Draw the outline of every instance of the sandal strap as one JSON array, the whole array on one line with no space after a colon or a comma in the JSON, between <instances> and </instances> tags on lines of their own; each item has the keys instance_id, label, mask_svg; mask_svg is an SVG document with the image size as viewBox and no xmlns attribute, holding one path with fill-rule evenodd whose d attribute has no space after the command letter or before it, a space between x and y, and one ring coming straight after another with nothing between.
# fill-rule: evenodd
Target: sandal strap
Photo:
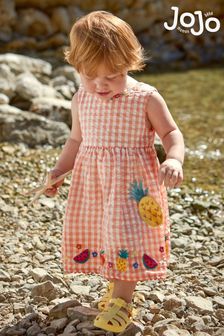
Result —
<instances>
[{"instance_id":1,"label":"sandal strap","mask_svg":"<svg viewBox=\"0 0 224 336\"><path fill-rule=\"evenodd\" d=\"M127 303L126 301L119 297L117 298L113 298L108 302L114 304L119 307L121 308L125 308L128 312L129 313L131 314L132 313L133 305L131 303Z\"/></svg>"}]
</instances>

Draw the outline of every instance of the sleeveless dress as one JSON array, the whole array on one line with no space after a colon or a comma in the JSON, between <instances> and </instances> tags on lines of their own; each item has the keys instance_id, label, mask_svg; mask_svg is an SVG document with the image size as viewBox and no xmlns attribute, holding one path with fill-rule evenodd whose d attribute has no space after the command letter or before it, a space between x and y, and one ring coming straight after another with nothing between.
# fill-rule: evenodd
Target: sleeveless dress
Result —
<instances>
[{"instance_id":1,"label":"sleeveless dress","mask_svg":"<svg viewBox=\"0 0 224 336\"><path fill-rule=\"evenodd\" d=\"M159 163L154 145L155 130L151 128L147 118L146 108L151 96L156 89L150 85L137 82L136 86L132 88L124 95L117 95L108 101L104 101L90 93L86 92L81 85L78 91L78 103L79 117L83 140L78 150L74 165L64 218L61 247L63 268L65 273L93 273L101 275L107 279L117 279L129 281L165 279L170 257L170 229L166 188L158 184L158 173Z\"/></svg>"}]
</instances>

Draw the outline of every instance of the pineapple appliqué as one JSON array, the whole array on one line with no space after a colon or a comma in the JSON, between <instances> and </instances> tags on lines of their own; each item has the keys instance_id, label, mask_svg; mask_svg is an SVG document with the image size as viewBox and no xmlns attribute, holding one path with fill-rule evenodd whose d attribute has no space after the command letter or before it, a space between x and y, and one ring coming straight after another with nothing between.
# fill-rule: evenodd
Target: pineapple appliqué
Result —
<instances>
[{"instance_id":1,"label":"pineapple appliqu\u00e9","mask_svg":"<svg viewBox=\"0 0 224 336\"><path fill-rule=\"evenodd\" d=\"M118 270L122 272L128 271L127 270L128 263L127 259L129 255L127 250L123 249L122 248L119 252L119 256L116 260L116 265Z\"/></svg>"},{"instance_id":2,"label":"pineapple appliqu\u00e9","mask_svg":"<svg viewBox=\"0 0 224 336\"><path fill-rule=\"evenodd\" d=\"M152 197L148 194L148 188L147 188L143 191L142 181L140 181L139 186L137 181L134 181L134 183L131 183L130 192L130 198L135 200L138 204L139 216L140 214L141 219L151 227L157 227L163 223L163 216L161 208L157 201Z\"/></svg>"}]
</instances>

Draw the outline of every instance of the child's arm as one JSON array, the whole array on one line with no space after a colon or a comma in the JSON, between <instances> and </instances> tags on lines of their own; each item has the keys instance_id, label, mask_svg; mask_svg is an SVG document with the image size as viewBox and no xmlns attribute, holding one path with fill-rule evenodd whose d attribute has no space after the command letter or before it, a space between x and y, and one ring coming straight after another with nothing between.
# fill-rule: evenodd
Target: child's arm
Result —
<instances>
[{"instance_id":1,"label":"child's arm","mask_svg":"<svg viewBox=\"0 0 224 336\"><path fill-rule=\"evenodd\" d=\"M79 120L78 111L77 94L76 92L72 99L71 107L72 119L72 128L69 137L67 139L54 168L50 172L52 179L61 175L67 172L73 168L76 156L80 145L82 141L82 137L80 124ZM57 183L46 191L45 194L48 196L54 196L56 193L59 186L63 184L63 180Z\"/></svg>"},{"instance_id":2,"label":"child's arm","mask_svg":"<svg viewBox=\"0 0 224 336\"><path fill-rule=\"evenodd\" d=\"M175 122L163 98L159 93L156 92L152 94L149 100L147 108L147 113L149 121L156 132L161 139L164 148L166 153L166 160L161 164L159 174L159 181L162 185L163 180L166 187L177 187L182 182L183 178L183 174L182 165L184 161L184 152L185 152L183 136Z\"/></svg>"},{"instance_id":3,"label":"child's arm","mask_svg":"<svg viewBox=\"0 0 224 336\"><path fill-rule=\"evenodd\" d=\"M76 92L72 99L71 107L72 119L72 128L69 136L64 146L56 164L54 168L56 171L56 169L62 173L64 173L72 169L74 165L76 155L78 151L80 145L82 141L81 129L79 120L78 111L77 97L77 93Z\"/></svg>"}]
</instances>

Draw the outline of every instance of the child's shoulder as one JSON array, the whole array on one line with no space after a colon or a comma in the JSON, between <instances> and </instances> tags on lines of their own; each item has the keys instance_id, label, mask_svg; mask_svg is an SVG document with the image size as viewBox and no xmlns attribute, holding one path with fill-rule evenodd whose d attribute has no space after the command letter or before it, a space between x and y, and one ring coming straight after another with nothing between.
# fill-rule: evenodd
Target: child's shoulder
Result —
<instances>
[{"instance_id":1,"label":"child's shoulder","mask_svg":"<svg viewBox=\"0 0 224 336\"><path fill-rule=\"evenodd\" d=\"M151 85L137 80L129 76L128 77L127 82L127 86L129 87L133 90L137 92L147 93L158 92L158 91L155 87Z\"/></svg>"}]
</instances>

